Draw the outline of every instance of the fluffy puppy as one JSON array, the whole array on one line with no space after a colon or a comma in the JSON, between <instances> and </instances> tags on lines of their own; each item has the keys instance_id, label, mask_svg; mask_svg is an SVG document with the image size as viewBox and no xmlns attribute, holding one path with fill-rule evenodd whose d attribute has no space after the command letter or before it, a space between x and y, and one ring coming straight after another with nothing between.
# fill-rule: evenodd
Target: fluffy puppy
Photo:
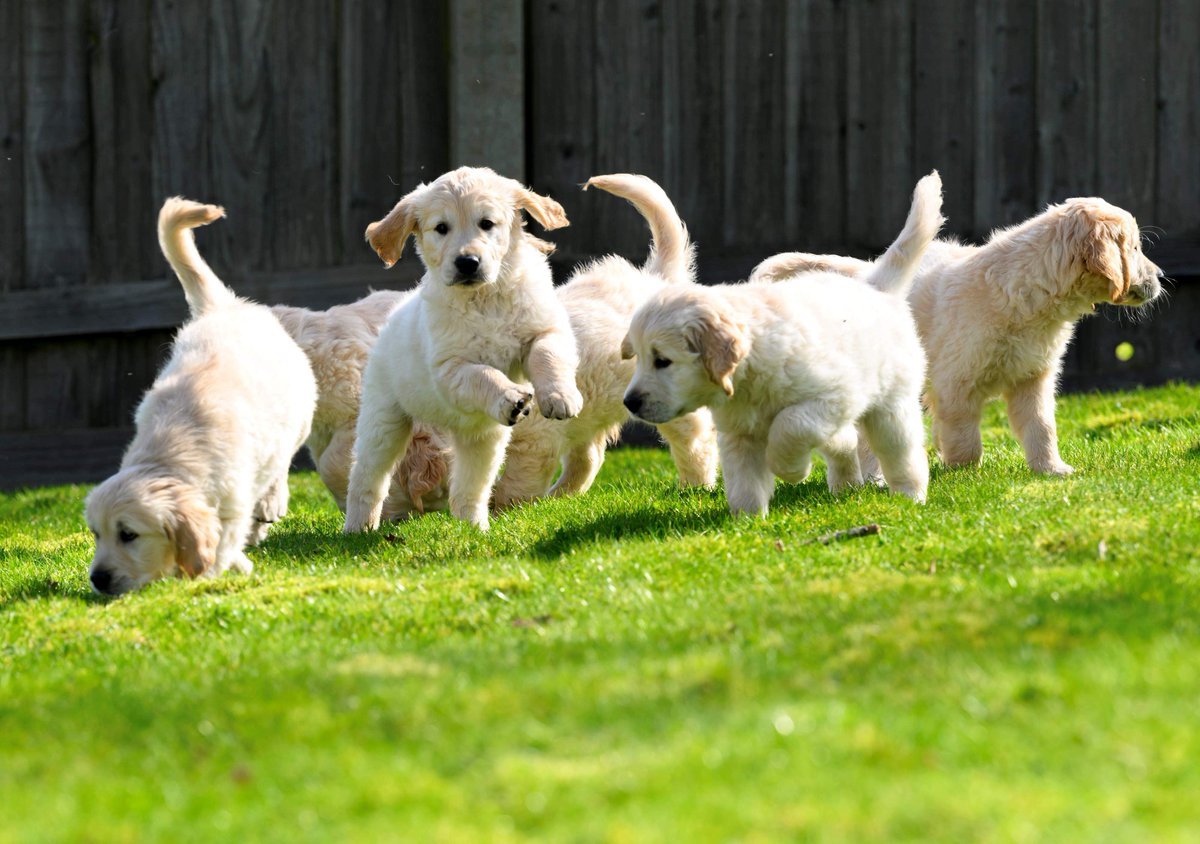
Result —
<instances>
[{"instance_id":1,"label":"fluffy puppy","mask_svg":"<svg viewBox=\"0 0 1200 844\"><path fill-rule=\"evenodd\" d=\"M922 254L942 223L940 181L935 171L918 183L904 230L872 270L869 284L848 284L842 276L826 273L770 284L670 287L657 293L635 313L622 354L637 357L636 373L624 397L629 410L646 421L661 423L700 406L712 407L728 501L733 513L766 514L776 478L798 483L808 477L814 448L826 458L829 490L836 493L862 481L857 454L857 424L875 449L891 488L922 503L929 481L919 400L925 365L916 329L904 297Z\"/></svg>"},{"instance_id":2,"label":"fluffy puppy","mask_svg":"<svg viewBox=\"0 0 1200 844\"><path fill-rule=\"evenodd\" d=\"M346 532L377 528L392 467L409 442L415 420L448 432L454 454L448 502L454 516L488 528L488 499L514 424L529 412L535 395L542 415L555 420L577 416L583 401L574 381L578 357L568 318L554 291L549 265L536 240L525 235L521 211L526 210L547 230L568 225L561 205L485 168L459 168L406 195L384 219L367 227L367 239L389 267L397 261L408 237L413 236L426 270L416 294L391 315L367 361L347 503ZM529 378L532 388L515 380Z\"/></svg>"},{"instance_id":3,"label":"fluffy puppy","mask_svg":"<svg viewBox=\"0 0 1200 844\"><path fill-rule=\"evenodd\" d=\"M160 576L216 576L231 568L247 573L253 568L242 547L264 539L270 524L287 513L289 461L308 435L316 397L316 385L306 357L267 308L234 297L198 254L191 229L224 216L221 208L172 197L161 208L158 225L160 246L183 286L192 318L177 334L170 358L135 412L136 434L123 458L120 471L90 492L85 505L86 520L97 541L89 576L96 592L115 595L135 589Z\"/></svg>"},{"instance_id":4,"label":"fluffy puppy","mask_svg":"<svg viewBox=\"0 0 1200 844\"><path fill-rule=\"evenodd\" d=\"M646 220L651 232L651 250L645 265L640 268L617 256L609 256L580 269L556 293L567 311L581 357L576 377L585 401L580 415L566 422L553 422L536 413L516 425L506 455L504 470L495 488L495 503L499 508L545 495L567 495L585 492L593 482L603 462L607 444L616 441L630 414L622 402L624 390L633 374L633 363L621 358L621 344L634 310L652 294L669 285L690 283L694 278L693 251L685 228L669 198L657 184L642 175L618 174L593 177L584 188L593 186L628 200ZM709 411L703 408L656 426L672 452L681 484L712 487L716 484L717 456L715 433ZM557 481L550 485L561 462L562 471Z\"/></svg>"},{"instance_id":5,"label":"fluffy puppy","mask_svg":"<svg viewBox=\"0 0 1200 844\"><path fill-rule=\"evenodd\" d=\"M1161 293L1161 270L1142 253L1140 233L1133 215L1098 198L1073 198L1011 228L996 231L982 247L937 240L926 252L909 296L930 368L925 399L933 417L933 441L947 466L977 464L981 458L980 416L984 402L1003 395L1013 430L1023 447L1028 465L1035 472L1066 476L1074 470L1059 455L1055 415L1055 393L1064 355L1077 321L1101 302L1136 307L1154 300ZM867 279L874 265L851 258L788 253L769 258L755 269L752 279L771 280L816 267L829 267L845 275Z\"/></svg>"},{"instance_id":6,"label":"fluffy puppy","mask_svg":"<svg viewBox=\"0 0 1200 844\"><path fill-rule=\"evenodd\" d=\"M362 389L362 374L368 355L389 315L413 292L378 291L350 304L319 311L283 306L270 309L308 357L318 384L318 397L307 447L321 478L343 513L346 509L346 497ZM447 507L450 448L446 437L435 429L416 424L409 446L394 471L382 508L382 520L392 520Z\"/></svg>"}]
</instances>

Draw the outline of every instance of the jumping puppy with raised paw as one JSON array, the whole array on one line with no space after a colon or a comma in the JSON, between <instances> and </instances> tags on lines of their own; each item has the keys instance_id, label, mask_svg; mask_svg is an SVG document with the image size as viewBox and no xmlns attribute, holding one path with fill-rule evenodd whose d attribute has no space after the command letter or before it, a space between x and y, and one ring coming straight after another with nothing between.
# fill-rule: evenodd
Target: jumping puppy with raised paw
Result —
<instances>
[{"instance_id":1,"label":"jumping puppy with raised paw","mask_svg":"<svg viewBox=\"0 0 1200 844\"><path fill-rule=\"evenodd\" d=\"M391 315L367 361L347 501L346 533L377 528L392 469L409 442L415 420L447 432L453 452L448 505L453 515L487 530L489 495L511 434L511 426L530 412L534 400L544 417L561 420L576 416L583 401L575 382L578 355L567 315L554 291L549 265L538 240L526 234L521 212L526 211L548 230L569 224L561 205L485 168L459 168L406 195L385 218L367 227L367 239L388 266L394 265L410 235L427 270L416 293Z\"/></svg>"}]
</instances>

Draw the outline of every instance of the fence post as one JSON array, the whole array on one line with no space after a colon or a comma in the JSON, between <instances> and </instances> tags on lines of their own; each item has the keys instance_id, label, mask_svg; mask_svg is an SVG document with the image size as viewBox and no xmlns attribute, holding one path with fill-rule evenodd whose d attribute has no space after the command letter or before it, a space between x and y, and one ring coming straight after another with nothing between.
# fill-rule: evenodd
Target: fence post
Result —
<instances>
[{"instance_id":1,"label":"fence post","mask_svg":"<svg viewBox=\"0 0 1200 844\"><path fill-rule=\"evenodd\" d=\"M507 176L521 180L525 179L525 140L524 27L523 0L490 0L486 4L474 0L450 0L450 138L451 166L486 165Z\"/></svg>"}]
</instances>

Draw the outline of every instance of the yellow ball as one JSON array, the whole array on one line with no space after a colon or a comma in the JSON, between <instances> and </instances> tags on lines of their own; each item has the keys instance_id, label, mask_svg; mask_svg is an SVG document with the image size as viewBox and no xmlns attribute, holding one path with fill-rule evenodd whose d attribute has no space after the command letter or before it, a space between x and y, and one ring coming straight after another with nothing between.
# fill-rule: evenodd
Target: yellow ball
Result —
<instances>
[{"instance_id":1,"label":"yellow ball","mask_svg":"<svg viewBox=\"0 0 1200 844\"><path fill-rule=\"evenodd\" d=\"M1128 342L1122 342L1115 347L1115 355L1117 359L1123 362L1128 361L1134 356L1134 348L1132 344Z\"/></svg>"}]
</instances>

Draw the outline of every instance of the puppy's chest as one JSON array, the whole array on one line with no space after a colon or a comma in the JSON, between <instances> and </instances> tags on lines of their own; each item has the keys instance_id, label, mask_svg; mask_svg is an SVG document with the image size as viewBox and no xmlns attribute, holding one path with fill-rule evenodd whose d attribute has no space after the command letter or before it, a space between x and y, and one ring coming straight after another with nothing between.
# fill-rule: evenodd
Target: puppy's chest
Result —
<instances>
[{"instance_id":1,"label":"puppy's chest","mask_svg":"<svg viewBox=\"0 0 1200 844\"><path fill-rule=\"evenodd\" d=\"M1000 338L996 343L982 379L1000 389L1043 373L1062 355L1072 335L1073 325L1059 324L1040 331L1014 334Z\"/></svg>"}]
</instances>

